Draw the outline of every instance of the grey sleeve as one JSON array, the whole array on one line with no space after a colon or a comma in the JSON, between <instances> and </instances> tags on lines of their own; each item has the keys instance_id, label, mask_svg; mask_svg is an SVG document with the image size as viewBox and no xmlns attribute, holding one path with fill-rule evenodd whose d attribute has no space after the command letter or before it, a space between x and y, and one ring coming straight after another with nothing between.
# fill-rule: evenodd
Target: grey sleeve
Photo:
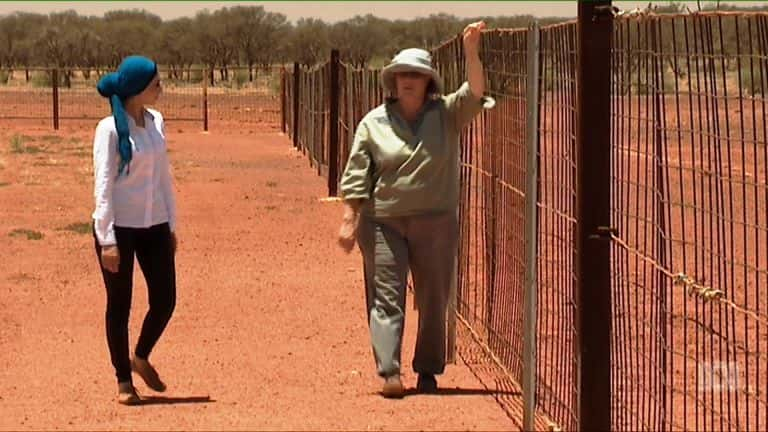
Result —
<instances>
[{"instance_id":1,"label":"grey sleeve","mask_svg":"<svg viewBox=\"0 0 768 432\"><path fill-rule=\"evenodd\" d=\"M369 149L369 135L367 127L363 121L358 125L345 169L341 178L340 188L341 194L344 199L369 199L372 187L371 164L371 155Z\"/></svg>"}]
</instances>

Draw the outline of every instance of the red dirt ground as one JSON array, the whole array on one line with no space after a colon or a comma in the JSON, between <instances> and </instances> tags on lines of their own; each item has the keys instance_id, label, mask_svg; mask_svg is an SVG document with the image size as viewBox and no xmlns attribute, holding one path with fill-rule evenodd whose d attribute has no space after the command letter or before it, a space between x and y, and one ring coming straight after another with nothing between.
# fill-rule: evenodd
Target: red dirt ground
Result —
<instances>
[{"instance_id":1,"label":"red dirt ground","mask_svg":"<svg viewBox=\"0 0 768 432\"><path fill-rule=\"evenodd\" d=\"M48 128L23 132L33 137L23 145L39 147L39 153L12 153L8 128L0 128L0 303L0 430L64 429L79 430L149 429L282 430L511 430L517 427L463 363L449 367L440 384L448 390L438 396L411 396L399 401L382 400L368 342L359 253L345 255L334 243L341 205L317 201L325 195L323 179L314 175L305 158L291 149L288 139L278 134L209 135L197 132L180 132L169 124L171 155L179 202L178 304L173 320L152 356L170 389L159 399L137 379L138 389L151 403L138 407L121 407L114 402L116 387L105 341L103 318L105 298L90 235L61 229L73 223L88 224L92 210L91 129L65 129L54 135ZM137 268L131 326L133 342L146 309L146 288ZM404 354L404 383L412 389L416 379L410 368L416 313L409 305ZM10 235L16 229L38 230L44 237L38 241Z\"/></svg>"}]
</instances>

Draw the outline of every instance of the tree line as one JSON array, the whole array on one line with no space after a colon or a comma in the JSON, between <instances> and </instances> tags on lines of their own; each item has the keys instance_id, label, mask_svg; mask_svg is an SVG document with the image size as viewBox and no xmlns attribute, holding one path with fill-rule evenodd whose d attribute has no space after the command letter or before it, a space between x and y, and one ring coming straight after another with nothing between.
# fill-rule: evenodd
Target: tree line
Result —
<instances>
[{"instance_id":1,"label":"tree line","mask_svg":"<svg viewBox=\"0 0 768 432\"><path fill-rule=\"evenodd\" d=\"M297 62L309 65L325 60L331 48L339 48L343 60L357 65L382 63L400 48L416 46L428 48L457 35L466 24L477 19L484 19L490 28L519 28L528 26L535 18L529 15L489 17L464 19L442 13L410 20L386 20L369 14L330 24L321 20L309 18L292 23L283 14L266 11L262 6L233 6L211 11L202 11L193 16L164 21L158 16L144 10L117 10L106 13L103 17L85 16L72 11L41 14L18 12L0 17L0 72L45 66L80 71L87 80L92 73L98 74L115 68L123 57L130 54L141 54L153 58L166 68L170 76L182 79L193 65L202 65L219 74L221 79L228 79L232 66L247 66L253 80L253 69L259 66ZM682 11L680 4L670 3L655 9L655 13L674 13ZM719 8L733 10L739 7L709 3L703 9ZM566 18L546 18L536 20L542 25L556 23Z\"/></svg>"},{"instance_id":2,"label":"tree line","mask_svg":"<svg viewBox=\"0 0 768 432\"><path fill-rule=\"evenodd\" d=\"M345 61L362 64L377 58L389 58L396 49L407 46L429 47L455 35L471 20L443 14L406 21L381 19L372 15L360 16L332 24L316 19L301 19L294 23L289 22L285 15L268 11L260 6L233 6L211 11L202 11L193 16L164 21L158 16L144 10L117 10L106 13L103 17L85 16L72 11L41 14L18 12L0 17L0 68L8 69L46 66L50 67L94 69L105 67L114 68L125 55L136 53L149 56L165 66L180 69L196 64L225 69L232 65L251 66L297 62L311 64L324 60L331 48L339 48ZM524 26L533 20L533 16L485 17L491 25L499 28ZM546 19L545 22L556 22L558 19Z\"/></svg>"}]
</instances>

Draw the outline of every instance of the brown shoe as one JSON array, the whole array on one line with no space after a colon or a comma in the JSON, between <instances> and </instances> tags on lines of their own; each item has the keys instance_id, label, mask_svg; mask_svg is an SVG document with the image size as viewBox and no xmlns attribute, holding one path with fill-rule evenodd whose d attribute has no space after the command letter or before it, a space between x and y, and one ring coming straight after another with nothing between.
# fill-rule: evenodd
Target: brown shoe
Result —
<instances>
[{"instance_id":1,"label":"brown shoe","mask_svg":"<svg viewBox=\"0 0 768 432\"><path fill-rule=\"evenodd\" d=\"M166 389L166 385L161 381L157 372L151 364L147 360L136 357L131 362L132 370L138 374L141 377L148 387L157 392L164 392Z\"/></svg>"},{"instance_id":2,"label":"brown shoe","mask_svg":"<svg viewBox=\"0 0 768 432\"><path fill-rule=\"evenodd\" d=\"M384 383L382 390L382 396L386 398L402 398L404 395L405 389L401 381L399 374L386 377Z\"/></svg>"},{"instance_id":3,"label":"brown shoe","mask_svg":"<svg viewBox=\"0 0 768 432\"><path fill-rule=\"evenodd\" d=\"M141 400L134 387L131 382L119 382L118 385L118 392L117 403L124 405L137 405L141 403Z\"/></svg>"}]
</instances>

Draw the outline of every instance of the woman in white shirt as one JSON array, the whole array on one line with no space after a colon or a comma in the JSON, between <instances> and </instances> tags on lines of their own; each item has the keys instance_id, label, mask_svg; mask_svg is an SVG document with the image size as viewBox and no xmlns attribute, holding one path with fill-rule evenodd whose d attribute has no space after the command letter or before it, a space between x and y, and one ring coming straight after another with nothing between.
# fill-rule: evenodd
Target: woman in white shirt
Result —
<instances>
[{"instance_id":1,"label":"woman in white shirt","mask_svg":"<svg viewBox=\"0 0 768 432\"><path fill-rule=\"evenodd\" d=\"M176 214L174 191L169 171L163 119L160 113L145 107L156 102L162 91L156 63L144 57L130 56L123 61L116 72L104 76L97 85L99 93L110 100L112 115L101 120L96 128L94 142L94 187L95 209L93 214L95 245L107 293L106 324L108 346L118 382L118 402L127 405L138 404L141 400L133 385L131 371L136 372L152 390L163 392L166 387L147 358L170 320L176 301L175 254L177 241L175 236ZM132 359L129 355L128 324L131 303L134 255L138 261L148 287L149 308Z\"/></svg>"}]
</instances>

